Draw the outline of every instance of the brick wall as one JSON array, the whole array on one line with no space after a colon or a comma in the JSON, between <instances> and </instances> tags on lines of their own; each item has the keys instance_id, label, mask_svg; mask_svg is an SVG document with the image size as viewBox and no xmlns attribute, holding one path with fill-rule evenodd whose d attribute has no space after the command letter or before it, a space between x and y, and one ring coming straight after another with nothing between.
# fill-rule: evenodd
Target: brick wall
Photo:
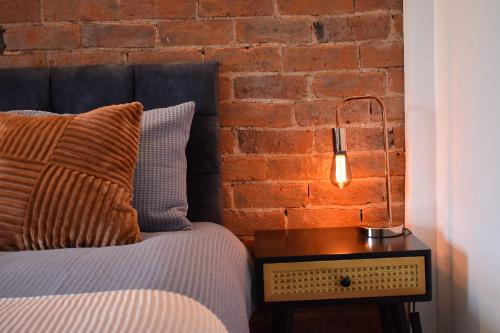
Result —
<instances>
[{"instance_id":1,"label":"brick wall","mask_svg":"<svg viewBox=\"0 0 500 333\"><path fill-rule=\"evenodd\" d=\"M0 67L52 66L90 64L140 63L215 60L221 61L220 97L221 101L221 131L226 225L238 235L251 235L254 229L315 227L358 224L362 209L365 221L379 221L385 218L384 161L380 111L375 104L362 101L354 104L341 115L342 126L348 127L348 141L352 171L354 179L349 187L341 191L329 183L329 175L332 153L330 128L335 125L335 103L344 95L373 94L383 97L389 108L390 134L395 218L402 221L404 214L404 141L402 0L85 0L0 0Z\"/></svg>"}]
</instances>

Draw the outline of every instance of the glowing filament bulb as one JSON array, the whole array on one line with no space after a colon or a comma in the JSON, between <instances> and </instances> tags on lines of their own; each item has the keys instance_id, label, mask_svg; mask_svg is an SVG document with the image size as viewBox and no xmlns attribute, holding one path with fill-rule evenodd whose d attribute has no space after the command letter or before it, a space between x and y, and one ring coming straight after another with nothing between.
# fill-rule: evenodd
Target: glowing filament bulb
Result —
<instances>
[{"instance_id":1,"label":"glowing filament bulb","mask_svg":"<svg viewBox=\"0 0 500 333\"><path fill-rule=\"evenodd\" d=\"M331 179L332 183L338 187L343 188L348 185L351 181L352 176L351 175L348 159L345 153L336 153L332 164Z\"/></svg>"},{"instance_id":2,"label":"glowing filament bulb","mask_svg":"<svg viewBox=\"0 0 500 333\"><path fill-rule=\"evenodd\" d=\"M349 164L348 159L346 152L347 149L346 144L346 134L345 129L341 128L334 128L333 131L334 157L332 163L332 167L330 175L331 181L334 185L340 188L346 187L351 181L352 177Z\"/></svg>"}]
</instances>

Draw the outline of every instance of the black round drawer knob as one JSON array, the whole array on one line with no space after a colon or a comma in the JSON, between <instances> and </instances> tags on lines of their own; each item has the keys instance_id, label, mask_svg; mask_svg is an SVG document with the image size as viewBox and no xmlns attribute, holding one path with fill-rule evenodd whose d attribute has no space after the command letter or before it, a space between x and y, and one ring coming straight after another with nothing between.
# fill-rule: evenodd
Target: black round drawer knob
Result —
<instances>
[{"instance_id":1,"label":"black round drawer knob","mask_svg":"<svg viewBox=\"0 0 500 333\"><path fill-rule=\"evenodd\" d=\"M340 283L342 287L349 287L351 284L351 279L347 276L341 278Z\"/></svg>"}]
</instances>

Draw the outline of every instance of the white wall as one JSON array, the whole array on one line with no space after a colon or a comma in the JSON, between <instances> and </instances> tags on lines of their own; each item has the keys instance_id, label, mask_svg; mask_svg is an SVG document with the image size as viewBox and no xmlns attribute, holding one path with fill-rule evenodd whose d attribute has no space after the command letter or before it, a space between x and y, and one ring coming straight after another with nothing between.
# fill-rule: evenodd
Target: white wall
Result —
<instances>
[{"instance_id":1,"label":"white wall","mask_svg":"<svg viewBox=\"0 0 500 333\"><path fill-rule=\"evenodd\" d=\"M405 0L406 35L407 50L406 63L408 138L407 148L409 156L408 177L408 208L407 217L419 237L427 239L437 255L437 303L439 309L436 324L439 332L500 332L500 315L497 310L500 291L500 219L496 211L500 201L500 36L500 0L434 0L434 10L429 10L429 0ZM428 31L429 25L421 25L425 18L419 15L426 10L429 17L434 16L433 60L428 57L429 40L419 39L421 29ZM436 200L436 214L434 231L431 222L423 220L426 216L430 217L432 209L429 205L417 206L423 201L428 202L429 188L433 188ZM427 92L429 84L434 89L435 105L418 112L420 103L427 105L432 94ZM434 146L428 138L423 139L431 156L421 160L423 145L420 140L429 135L434 138ZM433 73L415 73L416 69L426 66L434 68ZM433 179L426 188L420 188L419 182ZM429 162L434 159L434 169L429 170ZM429 113L434 113L434 120L429 119Z\"/></svg>"},{"instance_id":2,"label":"white wall","mask_svg":"<svg viewBox=\"0 0 500 333\"><path fill-rule=\"evenodd\" d=\"M451 287L449 295L451 330L455 332L500 332L500 318L497 309L500 292L500 262L497 258L500 253L500 218L497 210L500 203L500 129L500 19L500 0L437 0L435 20L436 26L436 88L437 188L438 233L442 234L443 258L447 256L451 265L449 277Z\"/></svg>"},{"instance_id":3,"label":"white wall","mask_svg":"<svg viewBox=\"0 0 500 333\"><path fill-rule=\"evenodd\" d=\"M404 0L405 79L406 169L406 220L413 232L431 248L436 249L435 164L435 122L434 49L433 0ZM421 315L424 332L432 333L437 331L437 301L430 303L419 303L417 308ZM436 254L434 250L432 261L436 263ZM438 284L434 273L433 285ZM433 298L437 298L435 288Z\"/></svg>"}]
</instances>

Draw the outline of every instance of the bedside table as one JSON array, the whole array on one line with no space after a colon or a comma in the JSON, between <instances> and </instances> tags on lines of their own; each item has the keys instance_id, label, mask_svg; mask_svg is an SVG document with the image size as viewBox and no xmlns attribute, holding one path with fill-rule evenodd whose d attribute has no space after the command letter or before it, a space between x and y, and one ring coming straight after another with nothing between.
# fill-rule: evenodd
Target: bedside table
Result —
<instances>
[{"instance_id":1,"label":"bedside table","mask_svg":"<svg viewBox=\"0 0 500 333\"><path fill-rule=\"evenodd\" d=\"M384 332L409 332L408 318L404 306L405 302L431 301L431 250L412 235L381 239L370 239L360 235L357 228L353 227L323 229L303 229L255 231L255 255L258 297L261 303L273 306L273 332L291 332L293 321L293 309L295 305L305 306L327 304L373 302L378 303Z\"/></svg>"}]
</instances>

